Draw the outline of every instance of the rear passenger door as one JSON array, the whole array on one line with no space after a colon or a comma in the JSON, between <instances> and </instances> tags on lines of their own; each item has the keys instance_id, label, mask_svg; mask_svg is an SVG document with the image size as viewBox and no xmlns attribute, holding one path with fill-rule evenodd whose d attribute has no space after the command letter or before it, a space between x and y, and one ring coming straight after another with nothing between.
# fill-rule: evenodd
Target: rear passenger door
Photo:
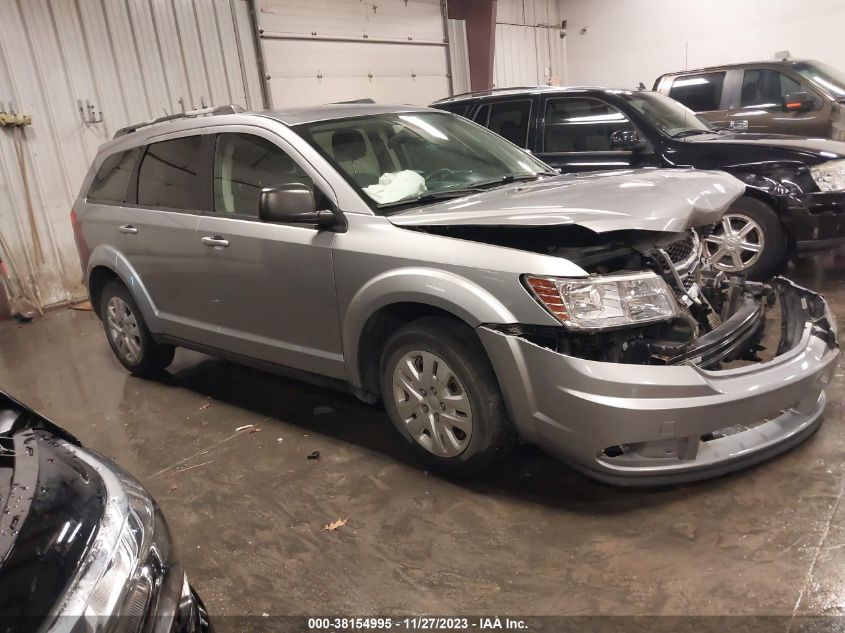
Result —
<instances>
[{"instance_id":1,"label":"rear passenger door","mask_svg":"<svg viewBox=\"0 0 845 633\"><path fill-rule=\"evenodd\" d=\"M207 309L194 292L197 282L205 273L204 252L196 239L196 230L201 213L211 208L210 187L205 185L210 179L208 155L210 136L194 133L186 135L178 136L171 135L148 145L141 161L137 176L135 203L117 229L121 232L124 245L123 252L139 276L149 295L166 334L193 340L207 327Z\"/></svg>"},{"instance_id":2,"label":"rear passenger door","mask_svg":"<svg viewBox=\"0 0 845 633\"><path fill-rule=\"evenodd\" d=\"M726 79L729 74L725 71L719 71L678 76L673 79L669 91L669 96L683 104L698 114L702 118L718 126L727 126L727 113L729 98Z\"/></svg>"},{"instance_id":3,"label":"rear passenger door","mask_svg":"<svg viewBox=\"0 0 845 633\"><path fill-rule=\"evenodd\" d=\"M550 165L565 172L575 172L649 166L652 157L651 153L620 150L613 147L611 137L614 132L636 129L633 123L619 110L607 103L593 97L574 95L570 96L546 96L543 102L543 120L538 136L538 157Z\"/></svg>"},{"instance_id":4,"label":"rear passenger door","mask_svg":"<svg viewBox=\"0 0 845 633\"><path fill-rule=\"evenodd\" d=\"M212 209L201 218L195 240L203 252L204 271L190 290L205 310L210 327L204 336L204 342L213 347L273 363L341 379L345 378L333 273L331 248L336 234L305 225L292 225L262 222L259 217L258 201L261 189L288 183L302 183L313 189L319 208L329 208L333 205L326 195L328 184L285 141L269 131L249 126L226 126L215 129L213 137L213 164L208 186L212 193Z\"/></svg>"},{"instance_id":5,"label":"rear passenger door","mask_svg":"<svg viewBox=\"0 0 845 633\"><path fill-rule=\"evenodd\" d=\"M481 106L476 112L473 118L475 122L488 128L518 146L530 150L534 149L529 143L530 135L533 127L532 120L532 99L528 98L489 102Z\"/></svg>"},{"instance_id":6,"label":"rear passenger door","mask_svg":"<svg viewBox=\"0 0 845 633\"><path fill-rule=\"evenodd\" d=\"M728 113L728 125L734 129L752 132L761 132L807 136L827 136L829 123L826 115L822 120L823 101L810 86L800 80L774 68L758 67L738 70L738 89ZM783 107L783 97L803 91L816 97L816 103L812 110L800 112L786 112Z\"/></svg>"}]
</instances>

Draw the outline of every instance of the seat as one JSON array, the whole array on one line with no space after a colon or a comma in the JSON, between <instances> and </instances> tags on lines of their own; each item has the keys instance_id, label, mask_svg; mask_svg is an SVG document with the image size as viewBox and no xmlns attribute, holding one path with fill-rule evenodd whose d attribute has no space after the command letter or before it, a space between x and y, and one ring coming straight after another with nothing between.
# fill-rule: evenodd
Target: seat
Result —
<instances>
[{"instance_id":1,"label":"seat","mask_svg":"<svg viewBox=\"0 0 845 633\"><path fill-rule=\"evenodd\" d=\"M364 187L378 183L379 176L368 163L376 162L374 157L368 156L366 139L358 129L334 130L331 138L332 152L336 161L359 186Z\"/></svg>"}]
</instances>

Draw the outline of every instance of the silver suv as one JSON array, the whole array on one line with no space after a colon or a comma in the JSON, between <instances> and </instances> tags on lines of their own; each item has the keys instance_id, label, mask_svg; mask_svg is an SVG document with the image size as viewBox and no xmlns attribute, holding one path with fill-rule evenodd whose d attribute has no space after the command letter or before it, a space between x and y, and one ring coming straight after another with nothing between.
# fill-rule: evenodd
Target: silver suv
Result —
<instances>
[{"instance_id":1,"label":"silver suv","mask_svg":"<svg viewBox=\"0 0 845 633\"><path fill-rule=\"evenodd\" d=\"M346 104L254 113L222 110L152 122L124 130L102 148L84 182L72 218L89 292L115 355L129 371L144 376L164 369L178 345L343 386L368 402L381 398L403 440L430 468L453 475L475 474L505 453L515 440L533 443L598 479L631 486L704 478L762 460L802 441L818 427L825 404L824 392L839 355L834 322L822 297L779 277L766 285L710 269L701 257L703 241L744 187L721 172L646 169L565 177L497 135L458 116L425 108Z\"/></svg>"}]
</instances>

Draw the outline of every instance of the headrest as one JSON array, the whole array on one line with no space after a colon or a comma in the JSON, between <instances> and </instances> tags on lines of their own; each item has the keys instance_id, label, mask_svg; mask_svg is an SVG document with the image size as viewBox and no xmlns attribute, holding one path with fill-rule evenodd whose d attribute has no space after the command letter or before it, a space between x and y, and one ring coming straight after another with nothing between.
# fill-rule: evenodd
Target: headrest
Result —
<instances>
[{"instance_id":1,"label":"headrest","mask_svg":"<svg viewBox=\"0 0 845 633\"><path fill-rule=\"evenodd\" d=\"M333 133L331 138L333 154L335 159L342 162L358 160L366 155L366 143L364 137L360 131L356 130L338 130Z\"/></svg>"}]
</instances>

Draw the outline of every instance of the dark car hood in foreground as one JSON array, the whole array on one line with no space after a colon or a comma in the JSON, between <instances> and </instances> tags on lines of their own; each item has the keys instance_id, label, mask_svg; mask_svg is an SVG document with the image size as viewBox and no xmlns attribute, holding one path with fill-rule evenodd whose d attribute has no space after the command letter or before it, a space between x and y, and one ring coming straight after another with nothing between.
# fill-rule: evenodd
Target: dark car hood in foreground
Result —
<instances>
[{"instance_id":1,"label":"dark car hood in foreground","mask_svg":"<svg viewBox=\"0 0 845 633\"><path fill-rule=\"evenodd\" d=\"M495 189L414 209L389 216L389 221L398 226L471 225L486 226L533 226L578 225L599 233L621 230L646 230L676 232L716 222L727 208L744 192L744 185L729 174L714 171L641 169L554 177Z\"/></svg>"},{"instance_id":2,"label":"dark car hood in foreground","mask_svg":"<svg viewBox=\"0 0 845 633\"><path fill-rule=\"evenodd\" d=\"M755 133L722 133L691 136L684 139L685 142L729 145L734 146L745 146L762 150L769 149L790 150L818 157L823 160L828 160L845 157L845 142L819 138L808 138L786 135Z\"/></svg>"},{"instance_id":3,"label":"dark car hood in foreground","mask_svg":"<svg viewBox=\"0 0 845 633\"><path fill-rule=\"evenodd\" d=\"M0 615L0 632L5 633L9 624L16 633L36 630L61 596L87 553L104 511L105 487L93 467L79 460L67 449L68 443L77 444L75 438L0 392L0 487Z\"/></svg>"}]
</instances>

